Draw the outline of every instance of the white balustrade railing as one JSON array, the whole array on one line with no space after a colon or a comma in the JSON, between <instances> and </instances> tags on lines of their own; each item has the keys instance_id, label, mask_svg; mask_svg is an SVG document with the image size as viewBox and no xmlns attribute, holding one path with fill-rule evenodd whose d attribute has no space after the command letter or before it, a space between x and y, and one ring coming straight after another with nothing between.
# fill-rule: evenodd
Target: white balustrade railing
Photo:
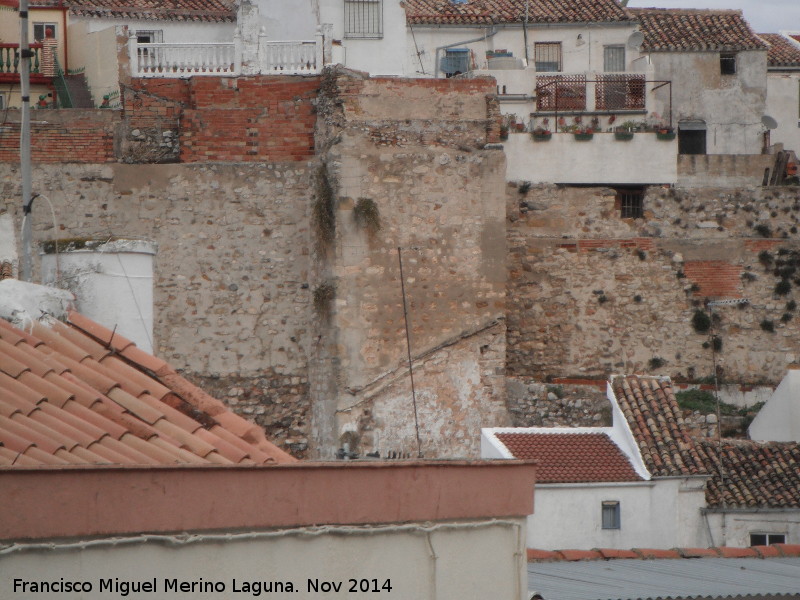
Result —
<instances>
[{"instance_id":1,"label":"white balustrade railing","mask_svg":"<svg viewBox=\"0 0 800 600\"><path fill-rule=\"evenodd\" d=\"M317 45L315 41L264 41L259 43L259 60L262 74L312 74L318 72Z\"/></svg>"},{"instance_id":2,"label":"white balustrade railing","mask_svg":"<svg viewBox=\"0 0 800 600\"><path fill-rule=\"evenodd\" d=\"M156 43L138 43L135 36L129 37L129 52L132 77L186 77L207 75L228 76L263 74L317 74L330 56L330 34L321 27L314 41L270 41L262 32L244 49L245 43L239 35L235 36L233 43L200 43L196 44Z\"/></svg>"},{"instance_id":3,"label":"white balustrade railing","mask_svg":"<svg viewBox=\"0 0 800 600\"><path fill-rule=\"evenodd\" d=\"M131 61L131 73L133 77L184 77L208 75L237 75L241 70L241 56L234 43L210 43L188 44L153 43L139 43L132 37L129 46L129 53Z\"/></svg>"}]
</instances>

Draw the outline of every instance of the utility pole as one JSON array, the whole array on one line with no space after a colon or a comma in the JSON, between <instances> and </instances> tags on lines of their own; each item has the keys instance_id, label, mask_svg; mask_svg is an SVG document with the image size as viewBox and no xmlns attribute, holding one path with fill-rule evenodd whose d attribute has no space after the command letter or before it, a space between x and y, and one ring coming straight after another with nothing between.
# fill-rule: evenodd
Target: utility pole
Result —
<instances>
[{"instance_id":1,"label":"utility pole","mask_svg":"<svg viewBox=\"0 0 800 600\"><path fill-rule=\"evenodd\" d=\"M29 23L28 16L28 0L19 0L20 34L20 83L22 108L21 113L20 149L20 167L22 182L22 203L23 209L22 232L22 279L28 282L32 281L32 234L31 211L32 197L31 186L31 144L30 121L30 66L32 54L29 47L28 36Z\"/></svg>"}]
</instances>

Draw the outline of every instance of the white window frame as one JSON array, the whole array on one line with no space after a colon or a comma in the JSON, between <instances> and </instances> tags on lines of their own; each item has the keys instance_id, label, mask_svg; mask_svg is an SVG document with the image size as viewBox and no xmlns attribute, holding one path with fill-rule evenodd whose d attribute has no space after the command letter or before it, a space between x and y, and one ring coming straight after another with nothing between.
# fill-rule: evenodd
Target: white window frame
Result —
<instances>
[{"instance_id":1,"label":"white window frame","mask_svg":"<svg viewBox=\"0 0 800 600\"><path fill-rule=\"evenodd\" d=\"M604 72L610 73L615 72L626 72L626 60L625 45L606 45L604 48L603 58ZM614 57L613 61L609 60L610 58L611 51L621 51L621 65L611 64L611 68L609 68L609 63L619 61L619 56Z\"/></svg>"},{"instance_id":2,"label":"white window frame","mask_svg":"<svg viewBox=\"0 0 800 600\"><path fill-rule=\"evenodd\" d=\"M759 545L763 544L754 544L753 536L760 536L764 536L767 546L775 544L785 544L787 536L783 531L782 533L770 532L755 531L749 533L750 539L750 546Z\"/></svg>"},{"instance_id":3,"label":"white window frame","mask_svg":"<svg viewBox=\"0 0 800 600\"><path fill-rule=\"evenodd\" d=\"M383 0L344 0L344 38L349 39L383 39L383 23L384 17Z\"/></svg>"},{"instance_id":4,"label":"white window frame","mask_svg":"<svg viewBox=\"0 0 800 600\"><path fill-rule=\"evenodd\" d=\"M603 530L621 530L621 506L619 501L602 501L601 506L601 526Z\"/></svg>"},{"instance_id":5,"label":"white window frame","mask_svg":"<svg viewBox=\"0 0 800 600\"><path fill-rule=\"evenodd\" d=\"M33 40L37 43L41 43L45 39L45 35L46 29L52 27L54 34L53 38L57 40L58 34L58 30L57 23L45 22L33 22L32 26L33 34ZM41 38L37 37L37 29L41 28Z\"/></svg>"},{"instance_id":6,"label":"white window frame","mask_svg":"<svg viewBox=\"0 0 800 600\"><path fill-rule=\"evenodd\" d=\"M536 72L546 73L551 72L562 72L563 68L563 53L562 42L558 41L549 41L545 42L538 42L534 43L534 64ZM557 60L552 60L554 52L557 53ZM556 65L556 69L548 68L552 65ZM540 66L549 66L545 69L540 69Z\"/></svg>"}]
</instances>

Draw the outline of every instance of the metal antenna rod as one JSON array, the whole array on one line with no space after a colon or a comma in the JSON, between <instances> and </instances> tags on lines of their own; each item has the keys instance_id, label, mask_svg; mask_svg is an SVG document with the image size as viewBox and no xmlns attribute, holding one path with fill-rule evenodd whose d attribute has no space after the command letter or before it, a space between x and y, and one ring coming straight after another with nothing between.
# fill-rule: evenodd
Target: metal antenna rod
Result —
<instances>
[{"instance_id":1,"label":"metal antenna rod","mask_svg":"<svg viewBox=\"0 0 800 600\"><path fill-rule=\"evenodd\" d=\"M31 153L30 114L30 60L32 55L28 41L28 0L19 0L20 29L20 82L22 107L21 118L20 143L20 167L22 183L22 201L23 209L22 232L22 279L28 282L32 281L32 234L31 211L32 198L31 187Z\"/></svg>"},{"instance_id":2,"label":"metal antenna rod","mask_svg":"<svg viewBox=\"0 0 800 600\"><path fill-rule=\"evenodd\" d=\"M402 261L401 248L397 247L399 265L404 318L407 348L408 365L411 385L416 437L418 453L418 458L422 458L421 444L418 419L418 415L413 374L411 347L407 308Z\"/></svg>"}]
</instances>

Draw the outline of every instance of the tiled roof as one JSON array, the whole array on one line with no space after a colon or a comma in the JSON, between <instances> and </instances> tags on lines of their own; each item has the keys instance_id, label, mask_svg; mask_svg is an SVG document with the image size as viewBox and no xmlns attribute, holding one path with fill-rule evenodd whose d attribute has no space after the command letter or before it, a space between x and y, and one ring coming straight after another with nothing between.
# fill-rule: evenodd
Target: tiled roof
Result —
<instances>
[{"instance_id":1,"label":"tiled roof","mask_svg":"<svg viewBox=\"0 0 800 600\"><path fill-rule=\"evenodd\" d=\"M233 22L236 18L236 12L235 3L230 0L64 0L65 4L69 6L72 15L87 17L150 20L225 22Z\"/></svg>"},{"instance_id":2,"label":"tiled roof","mask_svg":"<svg viewBox=\"0 0 800 600\"><path fill-rule=\"evenodd\" d=\"M629 8L628 11L639 20L644 38L642 49L649 52L664 51L733 51L766 49L766 44L755 35L743 17L741 11L734 10L669 9L647 8Z\"/></svg>"},{"instance_id":3,"label":"tiled roof","mask_svg":"<svg viewBox=\"0 0 800 600\"><path fill-rule=\"evenodd\" d=\"M293 458L266 440L263 430L228 410L223 403L209 396L176 373L167 363L137 348L132 342L74 311L66 323L53 319L48 323L34 321L29 331L22 331L0 317L0 467L80 464L166 465L179 464L270 464L294 462Z\"/></svg>"},{"instance_id":4,"label":"tiled roof","mask_svg":"<svg viewBox=\"0 0 800 600\"><path fill-rule=\"evenodd\" d=\"M685 431L681 410L677 405L669 378L628 376L613 378L612 385L618 403L627 421L647 467L653 476L678 476L706 474L711 476L706 488L706 501L709 506L780 508L800 508L800 445L793 443L763 443L746 440L722 440L722 451L715 440L693 440ZM719 462L722 457L722 470Z\"/></svg>"},{"instance_id":5,"label":"tiled roof","mask_svg":"<svg viewBox=\"0 0 800 600\"><path fill-rule=\"evenodd\" d=\"M567 483L637 481L641 480L628 459L613 441L604 433L499 433L495 435L517 459L534 459L539 461L537 476L537 483Z\"/></svg>"},{"instance_id":6,"label":"tiled roof","mask_svg":"<svg viewBox=\"0 0 800 600\"><path fill-rule=\"evenodd\" d=\"M412 25L421 24L462 25L501 23L519 23L524 20L526 4L525 0L469 0L457 3L447 0L404 0L407 22ZM615 0L538 0L528 4L528 20L529 24L544 23L618 22L632 19Z\"/></svg>"},{"instance_id":7,"label":"tiled roof","mask_svg":"<svg viewBox=\"0 0 800 600\"><path fill-rule=\"evenodd\" d=\"M65 4L62 0L29 0L29 9L40 8L56 8L61 7ZM18 9L19 5L19 0L0 0L0 6L4 6L15 9Z\"/></svg>"},{"instance_id":8,"label":"tiled roof","mask_svg":"<svg viewBox=\"0 0 800 600\"><path fill-rule=\"evenodd\" d=\"M760 37L769 44L768 55L768 66L773 67L800 67L800 45L792 42L782 35L778 34L759 34Z\"/></svg>"}]
</instances>

